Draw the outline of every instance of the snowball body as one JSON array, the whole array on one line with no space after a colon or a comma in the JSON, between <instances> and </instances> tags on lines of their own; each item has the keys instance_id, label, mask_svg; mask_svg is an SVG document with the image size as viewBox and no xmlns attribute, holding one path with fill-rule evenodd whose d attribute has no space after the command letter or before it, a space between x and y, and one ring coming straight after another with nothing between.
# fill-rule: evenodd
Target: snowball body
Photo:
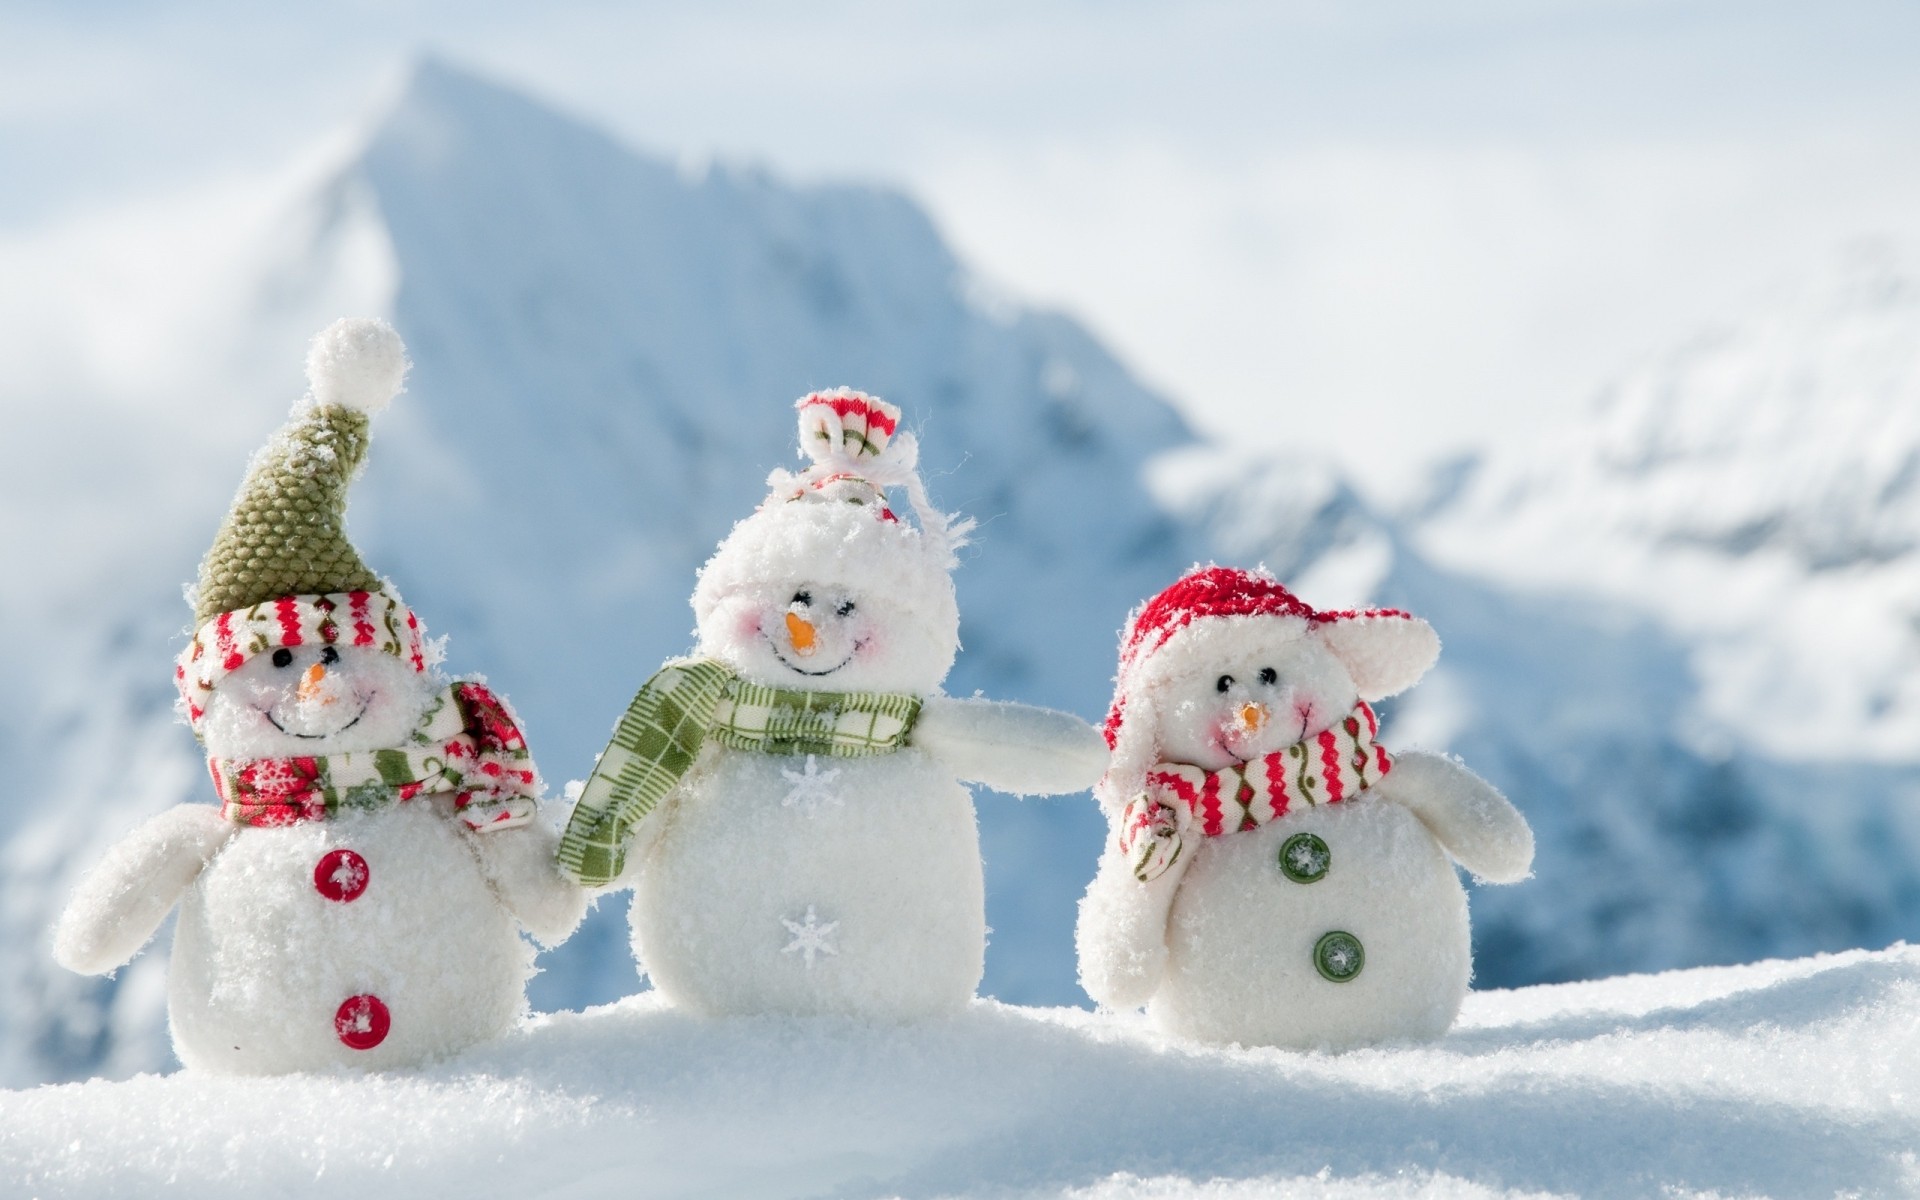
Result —
<instances>
[{"instance_id":1,"label":"snowball body","mask_svg":"<svg viewBox=\"0 0 1920 1200\"><path fill-rule=\"evenodd\" d=\"M973 804L949 767L911 747L868 759L814 761L814 778L829 777L809 791L802 759L723 750L708 752L684 782L678 802L641 874L631 912L633 949L655 987L674 1004L708 1015L761 1013L848 1014L912 1020L958 1010L973 995L985 965L984 885ZM803 931L810 911L816 928L831 926L810 956Z\"/></svg>"},{"instance_id":2,"label":"snowball body","mask_svg":"<svg viewBox=\"0 0 1920 1200\"><path fill-rule=\"evenodd\" d=\"M964 779L1018 792L1072 791L1092 785L1104 765L1098 732L1069 714L938 694L959 647L957 606L951 577L954 525L925 506L916 480L907 480L922 527L898 520L869 476L900 482L912 471L911 437L903 432L875 457L832 459L802 478L775 476L775 492L758 511L739 522L702 570L693 598L698 630L697 656L721 661L748 683L791 691L902 694L922 701L919 718L902 747L863 757L779 755L706 743L690 770L633 830L621 883L635 888L631 942L642 969L672 1003L704 1014L846 1014L905 1021L956 1011L975 995L985 954L984 887L975 812ZM801 400L803 446L812 445L812 420L829 405L883 411L869 396L837 391ZM838 416L824 426L840 446Z\"/></svg>"},{"instance_id":3,"label":"snowball body","mask_svg":"<svg viewBox=\"0 0 1920 1200\"><path fill-rule=\"evenodd\" d=\"M425 1062L508 1032L523 1013L534 953L518 932L523 924L547 942L563 939L584 913L585 897L552 868L553 833L539 825L474 835L453 814L450 798L425 796L368 811L274 827L234 825L209 806L181 805L136 830L83 881L56 934L56 956L72 969L97 973L118 967L144 943L177 900L181 906L168 978L169 1015L176 1053L191 1068L238 1074L268 1074L339 1067L377 1069ZM207 710L204 733L210 755L234 759L338 754L400 744L441 684L376 651L340 646L315 673L322 647L290 652L282 665L262 653L221 681Z\"/></svg>"},{"instance_id":4,"label":"snowball body","mask_svg":"<svg viewBox=\"0 0 1920 1200\"><path fill-rule=\"evenodd\" d=\"M1523 818L1497 792L1450 758L1403 754L1383 780L1339 803L1297 808L1263 825L1208 837L1182 808L1180 855L1164 874L1142 883L1112 837L1081 906L1077 936L1082 984L1098 1003L1114 1008L1146 1007L1151 1020L1171 1033L1213 1042L1338 1049L1391 1040L1436 1038L1451 1026L1472 978L1468 904L1453 861L1503 883L1526 875L1533 844ZM1418 678L1439 647L1424 623L1397 614L1340 624L1300 616L1240 615L1194 620L1121 677L1125 704L1112 767L1097 792L1113 816L1138 793L1151 763L1176 761L1216 772L1304 742L1348 716L1357 700L1373 700ZM1312 869L1283 869L1289 851L1311 852Z\"/></svg>"},{"instance_id":5,"label":"snowball body","mask_svg":"<svg viewBox=\"0 0 1920 1200\"><path fill-rule=\"evenodd\" d=\"M169 971L168 1006L175 1051L187 1067L237 1074L270 1074L337 1067L376 1069L427 1062L510 1031L525 1010L524 987L533 970L533 948L519 936L515 919L493 894L469 844L475 837L435 803L422 800L330 820L237 831L183 897ZM377 1045L352 1049L338 1028L342 1006L358 996L375 996L387 1011L388 1029ZM336 871L364 871L363 889L348 902L337 884L324 893L316 884L316 871L335 854L358 856ZM512 838L531 827L483 836Z\"/></svg>"}]
</instances>

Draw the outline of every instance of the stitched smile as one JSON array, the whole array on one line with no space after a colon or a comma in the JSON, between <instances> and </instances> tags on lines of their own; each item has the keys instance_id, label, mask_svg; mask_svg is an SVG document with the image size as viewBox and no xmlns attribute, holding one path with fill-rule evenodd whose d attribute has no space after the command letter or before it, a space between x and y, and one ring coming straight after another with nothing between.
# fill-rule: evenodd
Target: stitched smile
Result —
<instances>
[{"instance_id":1,"label":"stitched smile","mask_svg":"<svg viewBox=\"0 0 1920 1200\"><path fill-rule=\"evenodd\" d=\"M822 670L812 671L801 668L786 658L771 638L763 634L772 653L783 665L795 672L804 676L815 677L829 675L838 671L850 663L865 643L856 641L846 657L838 665Z\"/></svg>"},{"instance_id":2,"label":"stitched smile","mask_svg":"<svg viewBox=\"0 0 1920 1200\"><path fill-rule=\"evenodd\" d=\"M289 736L306 740L316 740L335 736L354 727L365 714L370 706L370 701L362 698L361 708L350 721L330 731L310 734L295 732L287 729L275 720L270 709L257 709L275 729Z\"/></svg>"},{"instance_id":3,"label":"stitched smile","mask_svg":"<svg viewBox=\"0 0 1920 1200\"><path fill-rule=\"evenodd\" d=\"M1229 746L1222 734L1216 733L1213 740L1216 746L1237 764L1244 766L1264 756L1263 754L1250 754L1243 756ZM1294 741L1298 743L1306 740L1309 717L1303 715L1301 721L1299 735Z\"/></svg>"}]
</instances>

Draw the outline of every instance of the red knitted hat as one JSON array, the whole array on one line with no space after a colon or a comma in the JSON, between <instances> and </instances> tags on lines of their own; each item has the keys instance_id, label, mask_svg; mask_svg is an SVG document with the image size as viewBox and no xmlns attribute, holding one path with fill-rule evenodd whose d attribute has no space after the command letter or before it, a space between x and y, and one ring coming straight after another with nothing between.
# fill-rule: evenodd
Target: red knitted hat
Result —
<instances>
[{"instance_id":1,"label":"red knitted hat","mask_svg":"<svg viewBox=\"0 0 1920 1200\"><path fill-rule=\"evenodd\" d=\"M1235 618L1272 618L1283 624L1297 624L1296 637L1315 630L1350 669L1364 699L1392 694L1409 686L1434 662L1439 644L1428 624L1399 609L1321 611L1312 608L1265 571L1208 566L1194 569L1135 610L1123 631L1116 691L1104 730L1110 748L1117 748L1129 695L1158 654L1192 627Z\"/></svg>"}]
</instances>

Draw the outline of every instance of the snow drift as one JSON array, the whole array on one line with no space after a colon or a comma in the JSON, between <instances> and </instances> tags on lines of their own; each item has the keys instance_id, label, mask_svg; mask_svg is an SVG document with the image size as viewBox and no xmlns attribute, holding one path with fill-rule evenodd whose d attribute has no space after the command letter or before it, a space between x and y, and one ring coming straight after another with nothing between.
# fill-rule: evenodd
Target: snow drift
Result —
<instances>
[{"instance_id":1,"label":"snow drift","mask_svg":"<svg viewBox=\"0 0 1920 1200\"><path fill-rule=\"evenodd\" d=\"M1900 949L1473 995L1452 1034L1433 1045L1328 1055L1191 1047L1162 1040L1137 1021L981 1001L957 1017L916 1026L873 1026L845 1020L697 1019L636 996L607 1007L544 1018L507 1042L429 1070L378 1077L312 1075L263 1080L147 1076L0 1094L0 1173L25 1193L68 1196L219 1197L376 1195L735 1196L1397 1197L1909 1194L1920 1182L1920 1123L1911 1100L1920 1084L1920 950Z\"/></svg>"}]
</instances>

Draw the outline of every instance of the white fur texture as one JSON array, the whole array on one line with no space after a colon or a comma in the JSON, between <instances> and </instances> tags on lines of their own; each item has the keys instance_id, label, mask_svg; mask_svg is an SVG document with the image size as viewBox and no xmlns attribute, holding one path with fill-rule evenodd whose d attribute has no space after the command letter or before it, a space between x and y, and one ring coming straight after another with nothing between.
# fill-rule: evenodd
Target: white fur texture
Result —
<instances>
[{"instance_id":1,"label":"white fur texture","mask_svg":"<svg viewBox=\"0 0 1920 1200\"><path fill-rule=\"evenodd\" d=\"M367 647L330 647L314 645L286 649L286 664L277 663L275 651L257 654L222 680L209 700L200 732L209 755L237 759L344 753L402 745L417 726L426 706L444 682L416 672L399 658ZM317 686L302 690L301 683L317 665L322 670Z\"/></svg>"},{"instance_id":2,"label":"white fur texture","mask_svg":"<svg viewBox=\"0 0 1920 1200\"><path fill-rule=\"evenodd\" d=\"M793 502L774 499L738 523L700 573L693 600L702 652L724 659L749 680L775 686L796 686L799 679L824 689L928 693L937 689L957 654L959 617L945 550L905 523L879 521L869 507L812 495ZM780 618L802 592L812 596L812 618L844 629L844 640L835 642L833 658L780 657L786 633ZM837 617L836 609L850 600L856 605L850 619ZM833 676L797 674L834 667ZM856 645L860 653L835 667Z\"/></svg>"},{"instance_id":3,"label":"white fur texture","mask_svg":"<svg viewBox=\"0 0 1920 1200\"><path fill-rule=\"evenodd\" d=\"M1379 786L1339 805L1305 809L1258 828L1207 838L1182 812L1184 852L1164 876L1142 885L1111 839L1082 904L1076 936L1082 985L1102 1006L1124 1009L1146 1004L1153 1021L1173 1033L1208 1041L1329 1049L1440 1036L1454 1019L1472 976L1467 900L1447 853L1492 882L1523 878L1531 862L1532 839L1523 817L1497 792L1451 759L1405 754ZM1363 623L1352 639L1329 638L1300 618L1231 618L1203 621L1181 631L1124 682L1131 690L1116 752L1097 793L1112 815L1139 792L1153 763L1174 760L1214 771L1276 751L1328 729L1374 688L1414 683L1438 646L1427 623L1393 617ZM1314 944L1336 930L1355 936L1366 954L1357 977L1339 983L1322 978L1314 962ZM1280 847L1298 832L1323 839L1332 861L1325 877L1296 883L1278 867Z\"/></svg>"},{"instance_id":4,"label":"white fur texture","mask_svg":"<svg viewBox=\"0 0 1920 1200\"><path fill-rule=\"evenodd\" d=\"M1313 633L1344 663L1361 698L1372 701L1394 695L1414 685L1437 660L1441 647L1437 634L1425 620L1406 616L1360 615L1314 626Z\"/></svg>"},{"instance_id":5,"label":"white fur texture","mask_svg":"<svg viewBox=\"0 0 1920 1200\"><path fill-rule=\"evenodd\" d=\"M946 766L913 749L859 760L815 760L816 776L832 772L825 784L795 792L805 767L791 758L708 749L659 814L661 830L638 880L631 916L634 951L647 975L669 1002L701 1014L845 1014L904 1021L958 1012L974 994L985 963L984 889L972 799ZM817 927L834 926L810 963L790 923L804 927L810 909Z\"/></svg>"},{"instance_id":6,"label":"white fur texture","mask_svg":"<svg viewBox=\"0 0 1920 1200\"><path fill-rule=\"evenodd\" d=\"M781 491L735 528L703 569L693 598L701 655L719 658L748 680L794 690L903 692L927 705L910 745L893 753L848 759L782 757L707 747L680 785L635 830L622 883L636 889L631 912L633 947L644 971L669 1002L704 1014L849 1014L904 1021L959 1011L973 996L984 966L984 888L974 809L962 777L1030 793L1074 789L1091 783L1100 770L1100 737L1076 717L1018 706L947 700L936 693L958 650L958 614L949 572L950 542L878 517L870 488L830 486L789 502Z\"/></svg>"},{"instance_id":7,"label":"white fur texture","mask_svg":"<svg viewBox=\"0 0 1920 1200\"><path fill-rule=\"evenodd\" d=\"M500 900L521 926L541 944L552 947L566 940L584 917L588 902L588 893L557 870L555 856L559 840L559 832L537 821L524 826L470 837L468 843Z\"/></svg>"},{"instance_id":8,"label":"white fur texture","mask_svg":"<svg viewBox=\"0 0 1920 1200\"><path fill-rule=\"evenodd\" d=\"M1417 818L1397 804L1364 801L1313 809L1254 830L1203 840L1177 890L1166 929L1167 971L1148 1009L1156 1024L1173 1033L1206 1041L1337 1049L1393 1039L1428 1039L1444 1033L1456 1015L1472 976L1466 897L1445 854ZM1330 848L1332 865L1326 877L1313 884L1293 883L1280 872L1276 861L1282 842L1299 831L1318 834ZM1366 952L1365 968L1352 980L1336 983L1321 977L1313 962L1314 945L1324 933L1339 930L1356 936Z\"/></svg>"},{"instance_id":9,"label":"white fur texture","mask_svg":"<svg viewBox=\"0 0 1920 1200\"><path fill-rule=\"evenodd\" d=\"M335 1067L374 1069L421 1063L502 1034L521 1017L533 955L518 926L549 944L565 939L584 914L586 895L559 873L553 858L556 834L539 825L482 834L470 833L440 796L283 828L232 825L213 806L183 805L135 830L81 885L58 926L56 953L69 968L93 974L117 967L140 949L178 899L181 909L169 974L169 1011L176 1051L189 1067L236 1074L268 1074ZM209 753L230 758L337 754L403 744L443 680L417 674L393 657L367 649L306 647L293 650L283 665L264 652L222 680L213 695L203 732ZM333 1017L343 1001L366 992L379 997L392 1012L387 1039L373 1049L351 1050L338 1039ZM335 849L353 851L367 863L367 887L351 901L330 900L315 887L320 858Z\"/></svg>"},{"instance_id":10,"label":"white fur texture","mask_svg":"<svg viewBox=\"0 0 1920 1200\"><path fill-rule=\"evenodd\" d=\"M331 820L238 831L186 895L176 931L169 975L169 1014L176 1052L187 1067L236 1074L270 1074L335 1067L378 1069L423 1063L506 1033L525 1011L524 986L533 971L533 951L475 863L470 834L438 804L414 802ZM379 997L392 1011L392 1028L383 1043L369 1050L350 1050L337 1036L333 1020L342 1001L365 992ZM363 855L370 875L365 892L348 904L328 899L314 885L315 864L335 847Z\"/></svg>"},{"instance_id":11,"label":"white fur texture","mask_svg":"<svg viewBox=\"0 0 1920 1200\"><path fill-rule=\"evenodd\" d=\"M1409 752L1395 757L1394 770L1377 786L1382 796L1403 805L1418 816L1454 860L1485 882L1505 884L1521 881L1529 876L1534 852L1534 835L1524 818L1500 792L1452 757L1426 752Z\"/></svg>"},{"instance_id":12,"label":"white fur texture","mask_svg":"<svg viewBox=\"0 0 1920 1200\"><path fill-rule=\"evenodd\" d=\"M55 926L53 954L59 965L81 974L105 974L127 963L149 939L236 828L209 805L179 805L149 819L122 839L83 877Z\"/></svg>"},{"instance_id":13,"label":"white fur texture","mask_svg":"<svg viewBox=\"0 0 1920 1200\"><path fill-rule=\"evenodd\" d=\"M340 318L313 338L306 359L306 371L313 398L320 405L339 405L371 413L383 409L400 390L410 364L401 338L389 323L377 318Z\"/></svg>"},{"instance_id":14,"label":"white fur texture","mask_svg":"<svg viewBox=\"0 0 1920 1200\"><path fill-rule=\"evenodd\" d=\"M936 696L927 698L912 734L912 743L948 765L958 778L1017 795L1052 795L1091 788L1106 766L1107 748L1099 732L1072 714L1015 703Z\"/></svg>"}]
</instances>

